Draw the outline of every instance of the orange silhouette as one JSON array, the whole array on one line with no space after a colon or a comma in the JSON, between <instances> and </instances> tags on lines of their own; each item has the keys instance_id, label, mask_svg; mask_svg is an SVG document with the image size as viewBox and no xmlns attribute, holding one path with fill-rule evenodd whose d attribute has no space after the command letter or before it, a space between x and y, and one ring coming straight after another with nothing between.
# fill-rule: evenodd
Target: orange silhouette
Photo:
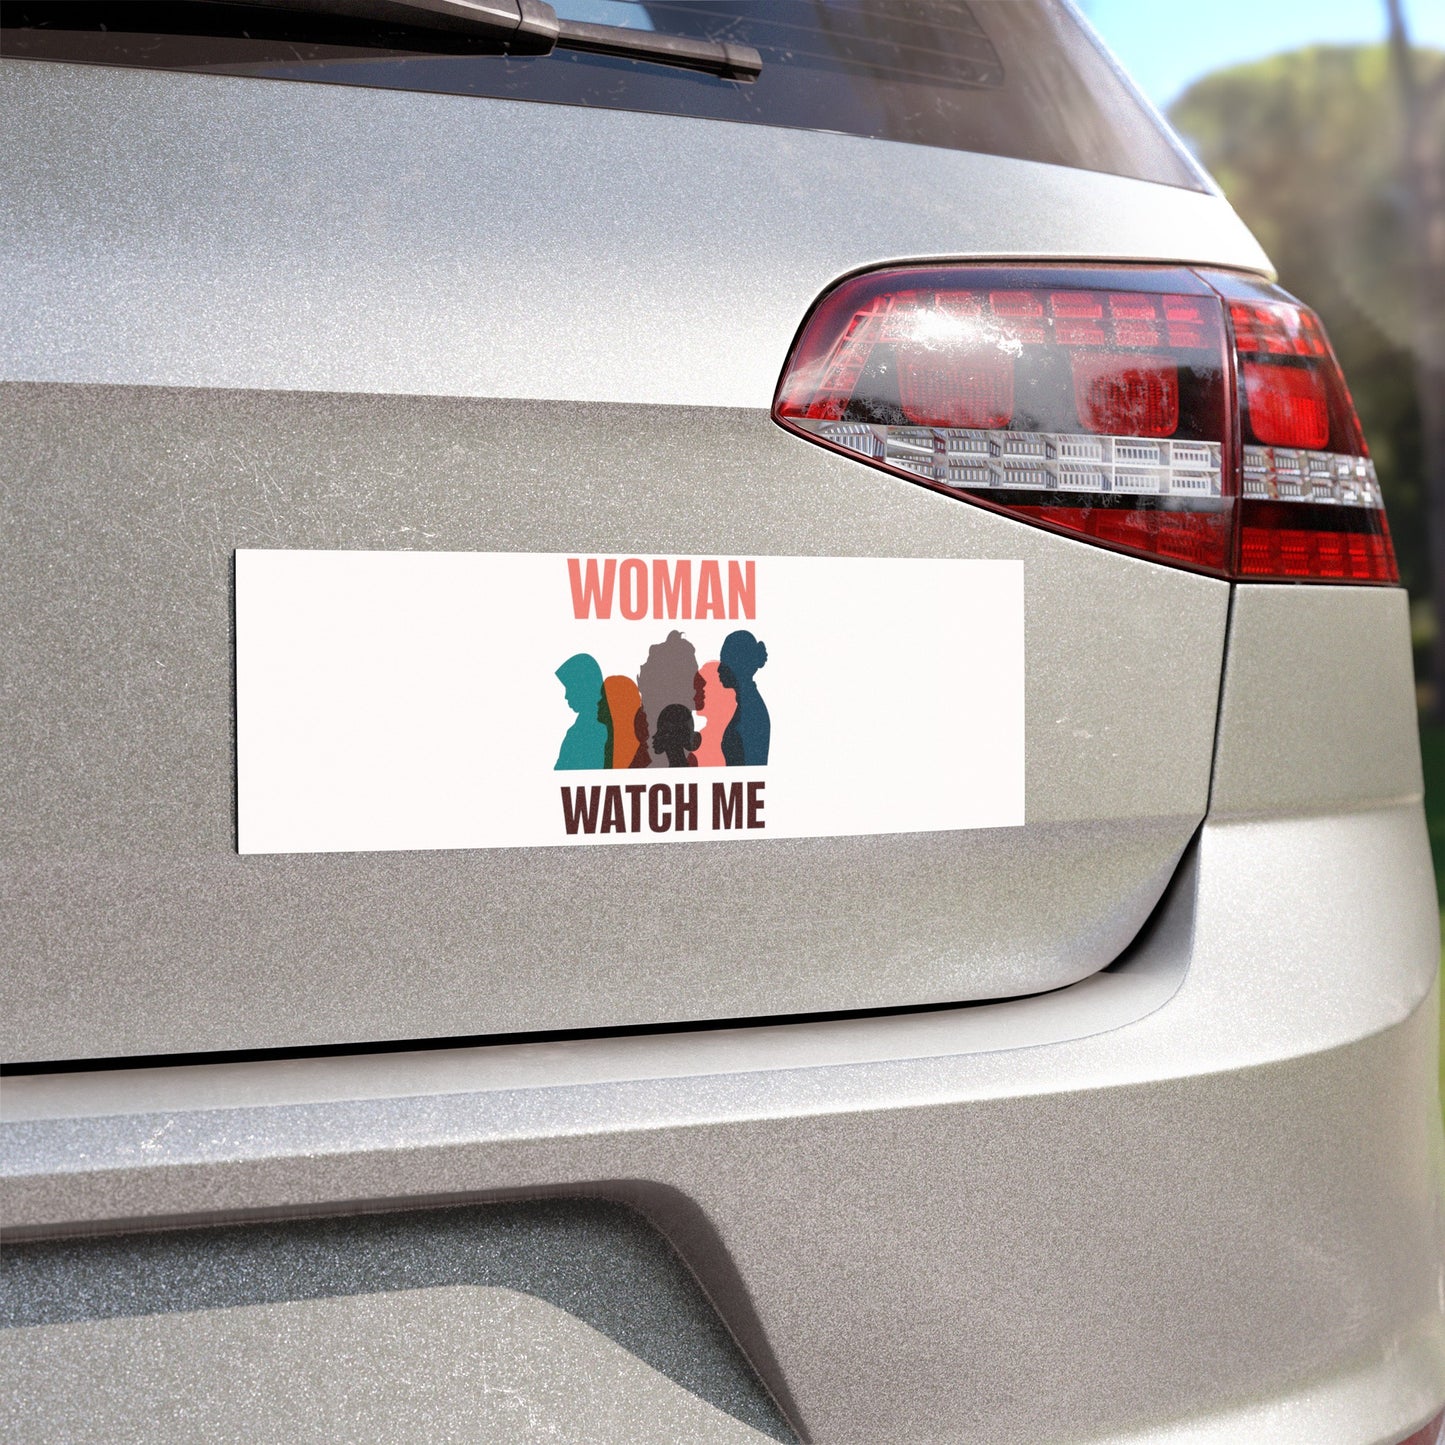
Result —
<instances>
[{"instance_id":1,"label":"orange silhouette","mask_svg":"<svg viewBox=\"0 0 1445 1445\"><path fill-rule=\"evenodd\" d=\"M651 757L647 749L648 723L643 713L639 686L630 678L615 674L604 679L603 690L612 721L611 753L606 766L616 769L650 765Z\"/></svg>"},{"instance_id":2,"label":"orange silhouette","mask_svg":"<svg viewBox=\"0 0 1445 1445\"><path fill-rule=\"evenodd\" d=\"M733 716L737 705L735 692L721 682L718 675L719 663L715 660L703 665L698 675L703 685L695 710L707 721L701 732L702 744L694 751L698 766L722 767L726 765L722 750L722 736Z\"/></svg>"}]
</instances>

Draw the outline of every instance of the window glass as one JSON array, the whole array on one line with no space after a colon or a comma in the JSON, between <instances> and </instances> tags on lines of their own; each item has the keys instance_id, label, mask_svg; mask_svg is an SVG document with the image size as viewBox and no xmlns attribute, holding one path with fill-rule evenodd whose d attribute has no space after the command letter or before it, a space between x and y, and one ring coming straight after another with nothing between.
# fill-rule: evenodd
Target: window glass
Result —
<instances>
[{"instance_id":1,"label":"window glass","mask_svg":"<svg viewBox=\"0 0 1445 1445\"><path fill-rule=\"evenodd\" d=\"M557 48L547 57L399 53L384 29L350 30L339 44L313 18L278 22L276 13L223 4L34 4L8 0L0 48L5 54L591 106L828 131L1022 158L1203 189L1200 172L1061 0L564 0L555 8L566 19L753 45L763 57L763 73L749 83L651 63ZM268 34L256 32L257 13L268 15ZM98 28L80 28L87 13Z\"/></svg>"}]
</instances>

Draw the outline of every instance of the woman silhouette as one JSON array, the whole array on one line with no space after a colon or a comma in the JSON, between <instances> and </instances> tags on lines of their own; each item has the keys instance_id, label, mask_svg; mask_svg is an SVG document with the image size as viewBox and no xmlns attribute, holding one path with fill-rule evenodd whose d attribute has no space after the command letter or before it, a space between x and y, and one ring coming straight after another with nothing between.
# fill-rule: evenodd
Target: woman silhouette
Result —
<instances>
[{"instance_id":1,"label":"woman silhouette","mask_svg":"<svg viewBox=\"0 0 1445 1445\"><path fill-rule=\"evenodd\" d=\"M736 631L726 638L720 651L718 676L723 685L732 689L736 697L736 710L721 738L721 748L726 766L767 764L770 745L770 715L754 681L756 672L767 663L767 648L748 631Z\"/></svg>"},{"instance_id":2,"label":"woman silhouette","mask_svg":"<svg viewBox=\"0 0 1445 1445\"><path fill-rule=\"evenodd\" d=\"M664 707L660 714L657 731L652 740L654 755L666 758L668 767L698 766L698 761L693 752L701 743L700 735L694 730L692 712L683 705L674 703Z\"/></svg>"},{"instance_id":3,"label":"woman silhouette","mask_svg":"<svg viewBox=\"0 0 1445 1445\"><path fill-rule=\"evenodd\" d=\"M726 765L722 748L722 738L736 710L736 697L732 690L720 681L718 661L711 661L703 665L698 675L702 684L696 699L696 711L705 719L701 734L702 741L696 753L698 766L719 767Z\"/></svg>"},{"instance_id":4,"label":"woman silhouette","mask_svg":"<svg viewBox=\"0 0 1445 1445\"><path fill-rule=\"evenodd\" d=\"M697 663L694 645L674 628L662 642L652 645L636 677L648 724L657 725L665 708L673 703L688 709L694 703ZM650 765L656 767L669 766L664 756L654 756ZM647 735L645 725L639 736L646 748Z\"/></svg>"},{"instance_id":5,"label":"woman silhouette","mask_svg":"<svg viewBox=\"0 0 1445 1445\"><path fill-rule=\"evenodd\" d=\"M603 680L600 666L590 654L581 653L567 659L556 671L557 678L563 683L567 705L578 715L562 741L554 770L579 770L605 767L609 728L604 720Z\"/></svg>"},{"instance_id":6,"label":"woman silhouette","mask_svg":"<svg viewBox=\"0 0 1445 1445\"><path fill-rule=\"evenodd\" d=\"M611 744L607 766L614 769L648 765L651 760L646 748L646 723L644 718L640 736L636 725L642 707L640 693L633 679L620 675L611 675L604 680L603 689L611 720ZM636 762L639 745L644 756L641 765Z\"/></svg>"}]
</instances>

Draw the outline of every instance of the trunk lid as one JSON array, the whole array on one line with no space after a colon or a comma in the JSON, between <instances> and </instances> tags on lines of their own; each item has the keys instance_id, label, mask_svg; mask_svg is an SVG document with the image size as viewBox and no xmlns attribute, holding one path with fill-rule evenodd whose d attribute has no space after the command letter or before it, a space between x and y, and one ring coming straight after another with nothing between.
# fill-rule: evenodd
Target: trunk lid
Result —
<instances>
[{"instance_id":1,"label":"trunk lid","mask_svg":"<svg viewBox=\"0 0 1445 1445\"><path fill-rule=\"evenodd\" d=\"M913 259L1059 257L1264 268L1257 247L1221 199L1199 191L1022 160L817 132L491 99L9 61L2 71L19 142L7 152L12 298L7 315L5 662L14 745L5 767L5 1058L23 1061L446 1038L884 1008L1006 996L1066 985L1110 963L1147 917L1206 807L1228 596L1226 583L1098 549L926 491L785 434L768 416L780 366L812 300L850 270ZM1022 564L1024 825L655 845L237 854L233 571L250 548L665 557L962 559ZM946 750L951 720L900 711L899 748Z\"/></svg>"}]
</instances>

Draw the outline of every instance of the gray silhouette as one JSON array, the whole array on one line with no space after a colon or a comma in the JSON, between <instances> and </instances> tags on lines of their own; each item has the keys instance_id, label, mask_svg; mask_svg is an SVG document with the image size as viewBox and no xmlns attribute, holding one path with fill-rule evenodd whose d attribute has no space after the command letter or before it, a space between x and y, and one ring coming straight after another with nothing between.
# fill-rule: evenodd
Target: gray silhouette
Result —
<instances>
[{"instance_id":1,"label":"gray silhouette","mask_svg":"<svg viewBox=\"0 0 1445 1445\"><path fill-rule=\"evenodd\" d=\"M698 667L695 648L678 630L672 630L662 642L653 645L639 671L637 680L642 700L642 709L648 720L661 720L663 709L676 704L688 711L690 720L696 698ZM655 742L650 766L656 768L670 766L666 755L657 755Z\"/></svg>"}]
</instances>

